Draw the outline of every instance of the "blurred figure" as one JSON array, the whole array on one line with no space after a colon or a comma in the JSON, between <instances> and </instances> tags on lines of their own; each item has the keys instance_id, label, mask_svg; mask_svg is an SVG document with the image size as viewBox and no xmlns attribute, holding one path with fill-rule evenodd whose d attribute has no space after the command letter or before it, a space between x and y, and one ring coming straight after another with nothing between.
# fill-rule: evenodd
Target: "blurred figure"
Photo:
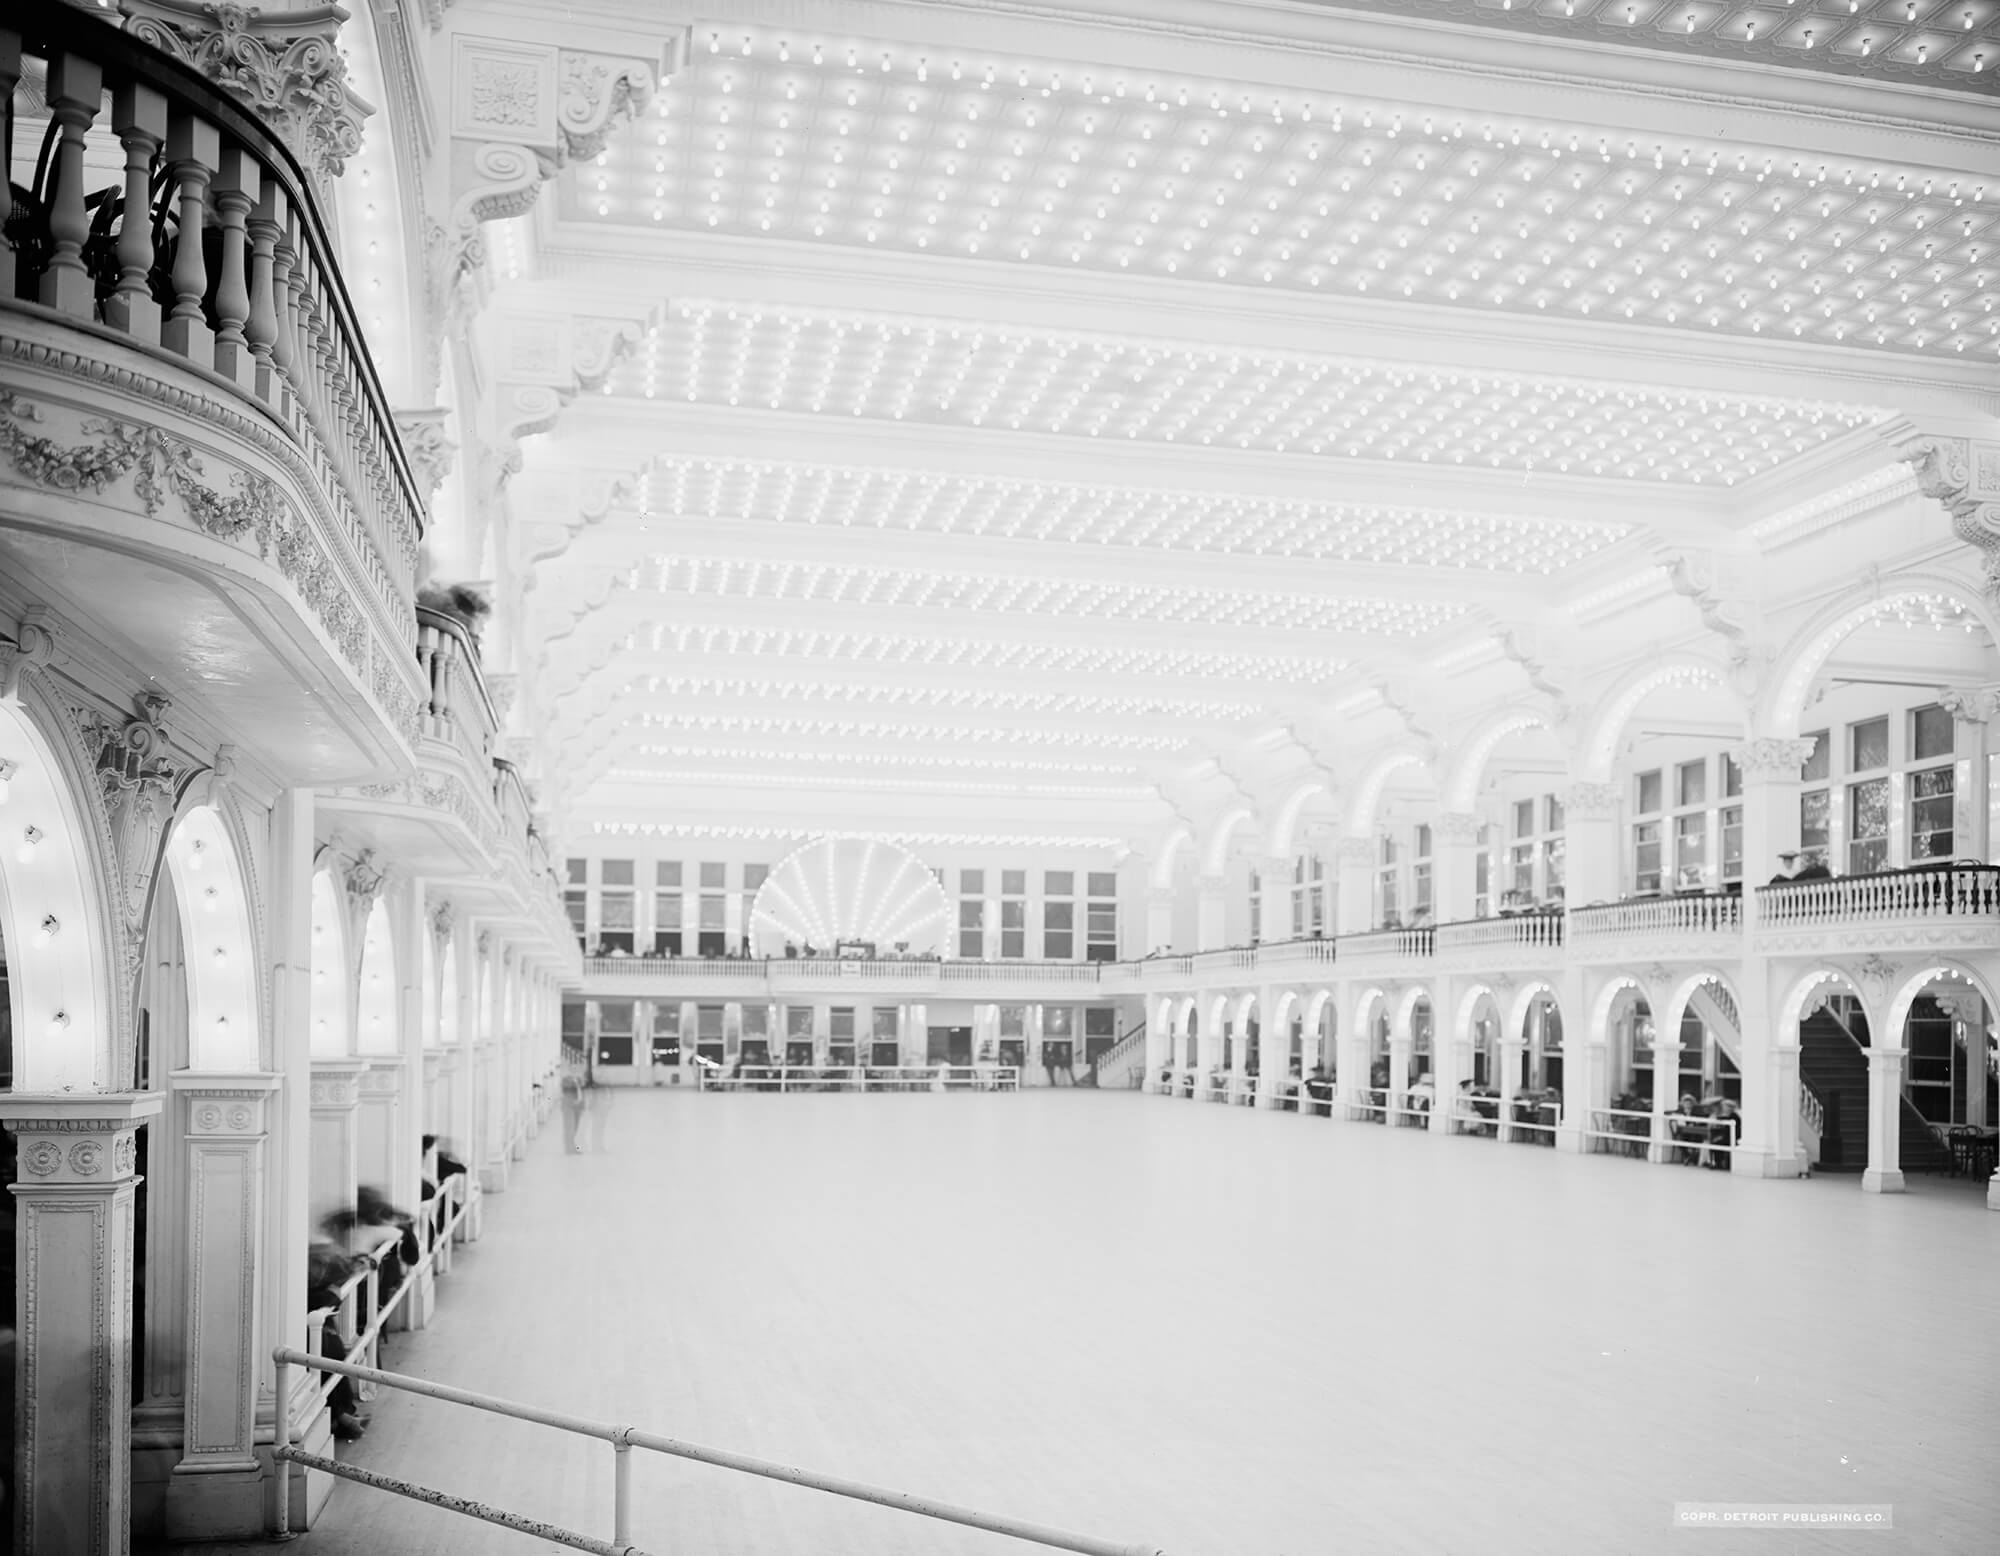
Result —
<instances>
[{"instance_id":1,"label":"blurred figure","mask_svg":"<svg viewBox=\"0 0 2000 1556\"><path fill-rule=\"evenodd\" d=\"M563 1116L565 1152L571 1154L580 1152L579 1132L588 1103L584 1077L575 1067L564 1069L561 1080L561 1104Z\"/></svg>"}]
</instances>

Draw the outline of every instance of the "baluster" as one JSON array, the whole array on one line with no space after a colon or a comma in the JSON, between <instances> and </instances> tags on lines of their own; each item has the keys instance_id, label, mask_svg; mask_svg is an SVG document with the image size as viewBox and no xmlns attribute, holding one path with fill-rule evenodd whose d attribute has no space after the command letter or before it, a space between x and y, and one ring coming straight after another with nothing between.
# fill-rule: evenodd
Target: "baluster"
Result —
<instances>
[{"instance_id":1,"label":"baluster","mask_svg":"<svg viewBox=\"0 0 2000 1556\"><path fill-rule=\"evenodd\" d=\"M274 376L272 402L289 421L296 410L295 348L297 324L297 301L292 282L296 253L293 242L293 223L289 205L281 189L273 186L266 195L277 202L277 227L272 250L271 282L273 295L275 332L271 347Z\"/></svg>"},{"instance_id":2,"label":"baluster","mask_svg":"<svg viewBox=\"0 0 2000 1556\"><path fill-rule=\"evenodd\" d=\"M171 175L179 192L179 219L170 281L177 299L161 332L162 345L205 368L213 364L214 335L203 314L202 301L208 285L202 244L205 192L220 158L219 130L192 115L180 114L171 121L168 143Z\"/></svg>"},{"instance_id":3,"label":"baluster","mask_svg":"<svg viewBox=\"0 0 2000 1556\"><path fill-rule=\"evenodd\" d=\"M275 355L281 335L277 301L276 248L287 212L287 198L275 181L266 181L248 229L252 246L250 282L250 313L244 330L254 365L254 391L266 404L279 404L284 386Z\"/></svg>"},{"instance_id":4,"label":"baluster","mask_svg":"<svg viewBox=\"0 0 2000 1556\"><path fill-rule=\"evenodd\" d=\"M90 219L85 203L83 156L86 136L101 104L102 72L95 63L65 52L51 62L46 85L50 111L60 129L47 197L52 252L39 286L39 302L76 316L91 317L95 311L94 283L80 255L90 232Z\"/></svg>"},{"instance_id":5,"label":"baluster","mask_svg":"<svg viewBox=\"0 0 2000 1556\"><path fill-rule=\"evenodd\" d=\"M0 26L0 168L12 169L13 161L12 131L13 127L12 99L21 73L21 37L19 31ZM11 298L16 295L16 254L12 243L0 224L0 297Z\"/></svg>"},{"instance_id":6,"label":"baluster","mask_svg":"<svg viewBox=\"0 0 2000 1556\"><path fill-rule=\"evenodd\" d=\"M149 287L154 256L150 191L153 163L167 136L168 114L165 95L141 83L127 83L114 92L113 126L125 150L125 183L116 253L120 269L115 291L104 303L105 322L148 344L158 344L162 312Z\"/></svg>"},{"instance_id":7,"label":"baluster","mask_svg":"<svg viewBox=\"0 0 2000 1556\"><path fill-rule=\"evenodd\" d=\"M250 352L245 330L250 310L250 300L245 221L260 197L261 169L247 150L233 145L223 153L214 186L221 236L214 300L217 323L214 370L245 388L254 386L256 362Z\"/></svg>"}]
</instances>

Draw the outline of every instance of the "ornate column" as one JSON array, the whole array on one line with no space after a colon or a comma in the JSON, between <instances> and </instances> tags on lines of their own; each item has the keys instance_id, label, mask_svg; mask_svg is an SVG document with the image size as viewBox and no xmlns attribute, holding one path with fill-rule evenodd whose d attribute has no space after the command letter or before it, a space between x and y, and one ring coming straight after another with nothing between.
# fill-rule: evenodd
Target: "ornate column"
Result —
<instances>
[{"instance_id":1,"label":"ornate column","mask_svg":"<svg viewBox=\"0 0 2000 1556\"><path fill-rule=\"evenodd\" d=\"M0 1095L0 1118L18 1141L19 1181L9 1187L16 1200L16 1328L13 1518L19 1549L43 1556L123 1556L129 1547L132 1292L137 1130L163 1107L158 1094L73 1093L52 1096Z\"/></svg>"},{"instance_id":2,"label":"ornate column","mask_svg":"<svg viewBox=\"0 0 2000 1556\"><path fill-rule=\"evenodd\" d=\"M1197 949L1204 950L1223 947L1226 939L1226 882L1223 876L1202 875L1198 881Z\"/></svg>"},{"instance_id":3,"label":"ornate column","mask_svg":"<svg viewBox=\"0 0 2000 1556\"><path fill-rule=\"evenodd\" d=\"M1472 812L1442 812L1432 819L1434 916L1437 923L1459 922L1473 918L1476 896L1477 837L1481 819Z\"/></svg>"},{"instance_id":4,"label":"ornate column","mask_svg":"<svg viewBox=\"0 0 2000 1556\"><path fill-rule=\"evenodd\" d=\"M1868 1164L1862 1176L1862 1189L1871 1193L1897 1193L1905 1191L1904 1176L1900 1166L1900 1121L1906 1049L1872 1046L1867 1050L1868 1074Z\"/></svg>"},{"instance_id":5,"label":"ornate column","mask_svg":"<svg viewBox=\"0 0 2000 1556\"><path fill-rule=\"evenodd\" d=\"M181 1122L186 1240L186 1326L183 1383L183 1456L173 1469L166 1496L166 1526L169 1539L253 1539L266 1530L264 1474L256 1452L257 1406L273 1342L265 1322L263 1295L277 1251L263 1247L262 1228L271 1165L265 1159L272 1121L267 1115L282 1081L276 1074L179 1074L169 1080Z\"/></svg>"},{"instance_id":6,"label":"ornate column","mask_svg":"<svg viewBox=\"0 0 2000 1556\"><path fill-rule=\"evenodd\" d=\"M1812 751L1812 742L1803 738L1754 738L1732 751L1743 774L1744 887L1742 901L1745 936L1738 1016L1741 1055L1743 1132L1741 1148L1732 1153L1731 1170L1746 1175L1788 1177L1799 1174L1800 1047L1797 1030L1779 1031L1774 1020L1776 998L1768 959L1754 953L1762 910L1760 887L1777 868L1779 852L1800 847L1800 770Z\"/></svg>"},{"instance_id":7,"label":"ornate column","mask_svg":"<svg viewBox=\"0 0 2000 1556\"><path fill-rule=\"evenodd\" d=\"M1681 1044L1678 1031L1666 1032L1656 1022L1653 1049L1653 1080L1648 1158L1653 1163L1665 1163L1672 1159L1671 1133L1665 1117L1678 1103L1678 1090Z\"/></svg>"},{"instance_id":8,"label":"ornate column","mask_svg":"<svg viewBox=\"0 0 2000 1556\"><path fill-rule=\"evenodd\" d=\"M1503 1024L1494 1046L1494 1062L1498 1073L1492 1079L1499 1093L1497 1134L1500 1141L1505 1142L1513 1138L1514 1102L1520 1091L1519 1082L1523 1055L1527 1047L1526 1039L1520 1032L1509 1032ZM1501 1016L1504 1024L1506 1012L1502 1009Z\"/></svg>"},{"instance_id":9,"label":"ornate column","mask_svg":"<svg viewBox=\"0 0 2000 1556\"><path fill-rule=\"evenodd\" d=\"M1989 728L2000 705L2000 688L1989 687L1980 689L1940 688L1937 700L1954 718L1954 858L1993 860L1993 813L1995 797L1992 791Z\"/></svg>"},{"instance_id":10,"label":"ornate column","mask_svg":"<svg viewBox=\"0 0 2000 1556\"><path fill-rule=\"evenodd\" d=\"M1374 873L1379 855L1378 841L1372 835L1340 839L1336 852L1338 870L1337 907L1333 928L1336 935L1365 933L1374 927L1373 895Z\"/></svg>"},{"instance_id":11,"label":"ornate column","mask_svg":"<svg viewBox=\"0 0 2000 1556\"><path fill-rule=\"evenodd\" d=\"M1174 887L1150 887L1147 894L1147 932L1145 950L1147 954L1172 947L1174 936L1174 914L1176 895Z\"/></svg>"},{"instance_id":12,"label":"ornate column","mask_svg":"<svg viewBox=\"0 0 2000 1556\"><path fill-rule=\"evenodd\" d=\"M1430 1133L1435 1138L1444 1138L1455 1132L1448 1122L1455 1108L1458 1082L1469 1073L1469 1065L1464 1057L1470 1042L1462 1039L1456 1025L1464 980L1445 976L1432 985L1432 1063L1431 1074L1433 1093Z\"/></svg>"},{"instance_id":13,"label":"ornate column","mask_svg":"<svg viewBox=\"0 0 2000 1556\"><path fill-rule=\"evenodd\" d=\"M1280 1105L1290 1078L1290 1015L1281 1026L1274 1017L1284 992L1279 988L1267 985L1258 989L1257 1008L1260 1026L1259 1041L1259 1077L1257 1103L1258 1107L1276 1110ZM1290 883L1288 879L1285 890L1289 901Z\"/></svg>"},{"instance_id":14,"label":"ornate column","mask_svg":"<svg viewBox=\"0 0 2000 1556\"><path fill-rule=\"evenodd\" d=\"M1400 989L1388 994L1391 1013L1389 1040L1389 1073L1386 1100L1391 1110L1403 1106L1410 1086L1414 1046L1414 1036L1409 1013L1415 1005L1404 1008ZM1392 1113L1391 1122L1399 1122L1397 1116Z\"/></svg>"},{"instance_id":15,"label":"ornate column","mask_svg":"<svg viewBox=\"0 0 2000 1556\"><path fill-rule=\"evenodd\" d=\"M402 1181L408 1176L403 1147L405 1134L403 1093L406 1085L408 1064L401 1056L373 1056L366 1059L356 1078L357 1105L355 1112L355 1167L357 1182L373 1185L407 1210L413 1207Z\"/></svg>"},{"instance_id":16,"label":"ornate column","mask_svg":"<svg viewBox=\"0 0 2000 1556\"><path fill-rule=\"evenodd\" d=\"M314 1059L311 1068L311 1123L309 1187L309 1219L315 1236L321 1220L331 1212L354 1206L359 1170L358 1110L361 1078L370 1065L364 1058Z\"/></svg>"}]
</instances>

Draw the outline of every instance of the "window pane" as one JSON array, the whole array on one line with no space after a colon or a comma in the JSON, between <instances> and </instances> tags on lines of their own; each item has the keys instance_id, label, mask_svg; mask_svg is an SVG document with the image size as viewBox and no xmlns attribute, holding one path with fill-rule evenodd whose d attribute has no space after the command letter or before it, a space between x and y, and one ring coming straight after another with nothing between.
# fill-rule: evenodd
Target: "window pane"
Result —
<instances>
[{"instance_id":1,"label":"window pane","mask_svg":"<svg viewBox=\"0 0 2000 1556\"><path fill-rule=\"evenodd\" d=\"M1428 824L1419 824L1416 830L1415 851L1416 858L1429 858L1432 848L1432 838L1431 829Z\"/></svg>"},{"instance_id":2,"label":"window pane","mask_svg":"<svg viewBox=\"0 0 2000 1556\"><path fill-rule=\"evenodd\" d=\"M682 864L678 861L658 861L656 865L656 886L663 888L678 888L682 886Z\"/></svg>"},{"instance_id":3,"label":"window pane","mask_svg":"<svg viewBox=\"0 0 2000 1556\"><path fill-rule=\"evenodd\" d=\"M1067 931L1074 927L1074 904L1069 902L1048 902L1044 908L1044 929L1059 929Z\"/></svg>"},{"instance_id":4,"label":"window pane","mask_svg":"<svg viewBox=\"0 0 2000 1556\"><path fill-rule=\"evenodd\" d=\"M1705 760L1680 764L1676 771L1677 807L1687 807L1701 805L1706 802L1706 784L1707 770Z\"/></svg>"},{"instance_id":5,"label":"window pane","mask_svg":"<svg viewBox=\"0 0 2000 1556\"><path fill-rule=\"evenodd\" d=\"M1542 846L1543 850L1545 893L1553 897L1561 894L1565 884L1566 840L1562 835L1557 835L1544 840Z\"/></svg>"},{"instance_id":6,"label":"window pane","mask_svg":"<svg viewBox=\"0 0 2000 1556\"><path fill-rule=\"evenodd\" d=\"M1850 873L1867 873L1883 869L1887 861L1887 839L1889 784L1886 777L1849 785L1849 834L1848 869Z\"/></svg>"},{"instance_id":7,"label":"window pane","mask_svg":"<svg viewBox=\"0 0 2000 1556\"><path fill-rule=\"evenodd\" d=\"M1003 896L1024 896L1026 892L1025 878L1027 873L1023 870L1002 870L1001 875L1001 892Z\"/></svg>"},{"instance_id":8,"label":"window pane","mask_svg":"<svg viewBox=\"0 0 2000 1556\"><path fill-rule=\"evenodd\" d=\"M1074 891L1074 872L1064 871L1045 872L1044 895L1048 897L1070 897Z\"/></svg>"},{"instance_id":9,"label":"window pane","mask_svg":"<svg viewBox=\"0 0 2000 1556\"><path fill-rule=\"evenodd\" d=\"M1739 880L1742 875L1742 807L1727 807L1721 813L1721 878L1725 881Z\"/></svg>"},{"instance_id":10,"label":"window pane","mask_svg":"<svg viewBox=\"0 0 2000 1556\"><path fill-rule=\"evenodd\" d=\"M1953 754L1954 748L1953 718L1943 708L1934 705L1915 710L1912 715L1912 757L1918 761Z\"/></svg>"},{"instance_id":11,"label":"window pane","mask_svg":"<svg viewBox=\"0 0 2000 1556\"><path fill-rule=\"evenodd\" d=\"M1731 755L1724 753L1721 759L1723 776L1723 797L1736 797L1742 794L1742 773L1741 764Z\"/></svg>"},{"instance_id":12,"label":"window pane","mask_svg":"<svg viewBox=\"0 0 2000 1556\"><path fill-rule=\"evenodd\" d=\"M761 864L747 864L743 867L742 884L744 891L753 893L763 885L769 874L769 866Z\"/></svg>"},{"instance_id":13,"label":"window pane","mask_svg":"<svg viewBox=\"0 0 2000 1556\"><path fill-rule=\"evenodd\" d=\"M1817 850L1822 856L1829 842L1830 808L1830 790L1820 789L1802 793L1800 800L1800 815L1801 819L1800 840L1802 852Z\"/></svg>"},{"instance_id":14,"label":"window pane","mask_svg":"<svg viewBox=\"0 0 2000 1556\"><path fill-rule=\"evenodd\" d=\"M601 927L606 930L631 930L634 926L634 895L629 892L607 892L602 896L600 921Z\"/></svg>"},{"instance_id":15,"label":"window pane","mask_svg":"<svg viewBox=\"0 0 2000 1556\"><path fill-rule=\"evenodd\" d=\"M1638 892L1658 892L1660 885L1660 827L1658 822L1644 822L1634 826L1634 886Z\"/></svg>"},{"instance_id":16,"label":"window pane","mask_svg":"<svg viewBox=\"0 0 2000 1556\"><path fill-rule=\"evenodd\" d=\"M1884 717L1851 725L1850 770L1858 773L1886 766L1888 761L1888 719Z\"/></svg>"},{"instance_id":17,"label":"window pane","mask_svg":"<svg viewBox=\"0 0 2000 1556\"><path fill-rule=\"evenodd\" d=\"M1707 851L1706 816L1702 812L1677 816L1675 820L1675 844L1676 890L1694 890L1703 886Z\"/></svg>"},{"instance_id":18,"label":"window pane","mask_svg":"<svg viewBox=\"0 0 2000 1556\"><path fill-rule=\"evenodd\" d=\"M984 870L965 869L960 871L960 890L962 894L969 895L984 894Z\"/></svg>"},{"instance_id":19,"label":"window pane","mask_svg":"<svg viewBox=\"0 0 2000 1556\"><path fill-rule=\"evenodd\" d=\"M1954 770L1948 766L1911 773L1910 780L1910 855L1912 861L1951 858L1954 852L1953 815Z\"/></svg>"},{"instance_id":20,"label":"window pane","mask_svg":"<svg viewBox=\"0 0 2000 1556\"><path fill-rule=\"evenodd\" d=\"M705 862L699 865L699 884L703 889L726 887L726 873L727 867L725 863Z\"/></svg>"},{"instance_id":21,"label":"window pane","mask_svg":"<svg viewBox=\"0 0 2000 1556\"><path fill-rule=\"evenodd\" d=\"M704 930L719 930L725 928L725 898L718 895L713 896L704 896L699 899L699 927Z\"/></svg>"},{"instance_id":22,"label":"window pane","mask_svg":"<svg viewBox=\"0 0 2000 1556\"><path fill-rule=\"evenodd\" d=\"M1534 834L1534 804L1532 800L1525 800L1514 803L1514 824L1513 829L1515 837L1526 837Z\"/></svg>"},{"instance_id":23,"label":"window pane","mask_svg":"<svg viewBox=\"0 0 2000 1556\"><path fill-rule=\"evenodd\" d=\"M961 929L979 929L983 927L985 916L985 904L982 899L961 900L959 907L959 925Z\"/></svg>"},{"instance_id":24,"label":"window pane","mask_svg":"<svg viewBox=\"0 0 2000 1556\"><path fill-rule=\"evenodd\" d=\"M588 863L586 858L567 858L566 863L566 879L572 884L586 884Z\"/></svg>"},{"instance_id":25,"label":"window pane","mask_svg":"<svg viewBox=\"0 0 2000 1556\"><path fill-rule=\"evenodd\" d=\"M1561 833L1565 827L1565 809L1561 799L1553 794L1544 796L1546 822L1544 830L1549 833Z\"/></svg>"},{"instance_id":26,"label":"window pane","mask_svg":"<svg viewBox=\"0 0 2000 1556\"><path fill-rule=\"evenodd\" d=\"M1103 899L1117 896L1117 881L1116 874L1112 872L1092 872L1087 875L1087 895Z\"/></svg>"},{"instance_id":27,"label":"window pane","mask_svg":"<svg viewBox=\"0 0 2000 1556\"><path fill-rule=\"evenodd\" d=\"M609 886L631 886L634 882L634 862L630 860L615 860L607 859L602 862L602 884Z\"/></svg>"},{"instance_id":28,"label":"window pane","mask_svg":"<svg viewBox=\"0 0 2000 1556\"><path fill-rule=\"evenodd\" d=\"M1662 784L1660 771L1639 774L1637 782L1638 790L1637 810L1643 815L1658 812L1662 807Z\"/></svg>"},{"instance_id":29,"label":"window pane","mask_svg":"<svg viewBox=\"0 0 2000 1556\"><path fill-rule=\"evenodd\" d=\"M1830 774L1830 747L1828 731L1822 730L1809 733L1804 737L1814 743L1802 770L1801 777L1806 782L1825 779Z\"/></svg>"}]
</instances>

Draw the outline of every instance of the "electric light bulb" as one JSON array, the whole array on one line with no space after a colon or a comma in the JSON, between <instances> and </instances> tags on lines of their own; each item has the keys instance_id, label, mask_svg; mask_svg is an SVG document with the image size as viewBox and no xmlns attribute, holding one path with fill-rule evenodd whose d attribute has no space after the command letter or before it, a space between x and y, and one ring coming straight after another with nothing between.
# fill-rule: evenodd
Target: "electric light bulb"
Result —
<instances>
[{"instance_id":1,"label":"electric light bulb","mask_svg":"<svg viewBox=\"0 0 2000 1556\"><path fill-rule=\"evenodd\" d=\"M25 864L32 859L36 846L41 842L44 835L39 828L31 824L24 829L22 841L16 849L16 861Z\"/></svg>"}]
</instances>

